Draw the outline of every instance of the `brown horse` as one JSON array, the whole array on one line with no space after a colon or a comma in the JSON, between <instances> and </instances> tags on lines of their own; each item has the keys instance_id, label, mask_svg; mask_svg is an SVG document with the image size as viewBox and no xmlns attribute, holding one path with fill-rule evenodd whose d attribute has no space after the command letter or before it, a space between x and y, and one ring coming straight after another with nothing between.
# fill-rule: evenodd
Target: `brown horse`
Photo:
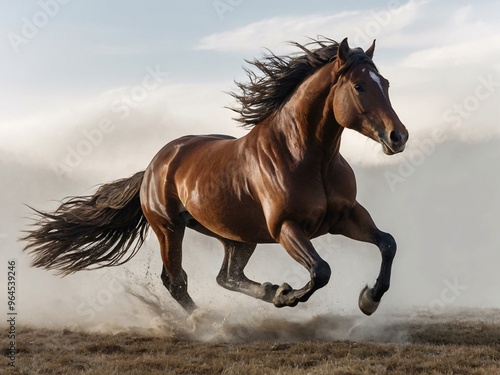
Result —
<instances>
[{"instance_id":1,"label":"brown horse","mask_svg":"<svg viewBox=\"0 0 500 375\"><path fill-rule=\"evenodd\" d=\"M380 75L373 62L374 44L366 51L350 48L345 38L340 44L327 39L312 42L317 48L294 44L304 52L283 58L272 54L252 63L263 75L247 71L251 82L238 85L243 93L233 95L241 104L239 121L251 129L247 135L238 139L222 135L186 136L170 142L159 151L146 170L129 178L102 185L93 196L70 198L53 213L36 212L42 216L25 238L34 257L34 266L55 269L64 275L80 270L121 264L131 258L143 243L149 223L158 238L163 265L161 279L174 298L189 312L197 308L187 291L187 276L182 267L182 241L186 227L218 239L225 246L225 257L216 281L222 286L272 303L277 307L294 306L309 299L314 292L328 283L332 270L312 246L311 239L328 233L342 235L379 246L382 257L380 273L374 286L361 291L358 304L362 312L369 315L375 311L383 295L389 288L392 262L396 252L396 244L392 236L379 230L366 210L356 200L356 184L353 171L339 152L341 137L344 128L354 129L381 144L384 152L389 155L404 151L409 134L391 106L388 93L389 82ZM279 243L298 262L310 272L310 281L301 289L294 289L284 282L281 286L249 280L244 274L244 269L258 243ZM133 252L123 259L130 247Z\"/></svg>"}]
</instances>

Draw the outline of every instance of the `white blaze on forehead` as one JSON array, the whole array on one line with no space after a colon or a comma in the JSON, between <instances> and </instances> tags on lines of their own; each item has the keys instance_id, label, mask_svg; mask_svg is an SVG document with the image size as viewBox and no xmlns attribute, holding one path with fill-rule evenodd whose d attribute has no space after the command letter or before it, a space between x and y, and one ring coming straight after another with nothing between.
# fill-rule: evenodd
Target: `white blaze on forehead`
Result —
<instances>
[{"instance_id":1,"label":"white blaze on forehead","mask_svg":"<svg viewBox=\"0 0 500 375\"><path fill-rule=\"evenodd\" d=\"M385 98L385 92L383 88L381 80L378 74L371 70L369 72L370 77L377 83L381 90Z\"/></svg>"}]
</instances>

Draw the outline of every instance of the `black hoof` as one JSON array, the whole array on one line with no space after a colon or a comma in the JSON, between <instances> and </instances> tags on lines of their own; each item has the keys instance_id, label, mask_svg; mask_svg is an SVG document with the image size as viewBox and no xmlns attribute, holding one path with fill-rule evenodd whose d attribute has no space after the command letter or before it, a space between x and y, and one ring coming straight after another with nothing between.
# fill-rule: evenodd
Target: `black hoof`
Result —
<instances>
[{"instance_id":1,"label":"black hoof","mask_svg":"<svg viewBox=\"0 0 500 375\"><path fill-rule=\"evenodd\" d=\"M268 302L272 303L277 291L279 287L278 285L274 285L268 282L266 282L261 285L259 289L260 294L259 298L260 298L265 301Z\"/></svg>"},{"instance_id":2,"label":"black hoof","mask_svg":"<svg viewBox=\"0 0 500 375\"><path fill-rule=\"evenodd\" d=\"M275 298L274 296L273 303L277 308L288 306L292 307L297 305L298 301L293 294L293 289L288 283L283 283L276 291Z\"/></svg>"}]
</instances>

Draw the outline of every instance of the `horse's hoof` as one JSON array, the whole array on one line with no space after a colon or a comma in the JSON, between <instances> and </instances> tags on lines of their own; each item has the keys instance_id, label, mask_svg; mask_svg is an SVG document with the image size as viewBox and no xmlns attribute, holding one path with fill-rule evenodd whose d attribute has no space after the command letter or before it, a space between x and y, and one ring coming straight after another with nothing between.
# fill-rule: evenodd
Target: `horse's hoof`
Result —
<instances>
[{"instance_id":1,"label":"horse's hoof","mask_svg":"<svg viewBox=\"0 0 500 375\"><path fill-rule=\"evenodd\" d=\"M276 291L276 292L275 296L273 300L273 304L277 307L291 306L292 305L290 301L289 302L290 296L289 296L293 289L289 284L285 283L283 283Z\"/></svg>"},{"instance_id":2,"label":"horse's hoof","mask_svg":"<svg viewBox=\"0 0 500 375\"><path fill-rule=\"evenodd\" d=\"M367 284L361 291L358 301L358 305L361 311L365 314L369 316L374 313L377 309L379 305L380 302L378 302L374 301L371 295L370 289Z\"/></svg>"},{"instance_id":3,"label":"horse's hoof","mask_svg":"<svg viewBox=\"0 0 500 375\"><path fill-rule=\"evenodd\" d=\"M265 301L270 302L272 303L274 298L275 298L277 290L279 289L279 286L268 282L262 283L259 289L260 298Z\"/></svg>"}]
</instances>

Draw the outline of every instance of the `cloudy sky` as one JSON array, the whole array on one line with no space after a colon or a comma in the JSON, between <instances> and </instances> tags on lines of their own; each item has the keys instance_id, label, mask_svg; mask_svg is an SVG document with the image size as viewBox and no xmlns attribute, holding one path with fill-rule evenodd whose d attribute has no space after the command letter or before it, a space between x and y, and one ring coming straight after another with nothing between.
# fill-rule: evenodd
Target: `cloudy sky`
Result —
<instances>
[{"instance_id":1,"label":"cloudy sky","mask_svg":"<svg viewBox=\"0 0 500 375\"><path fill-rule=\"evenodd\" d=\"M68 195L88 193L90 186L141 171L166 142L183 134L224 133L241 136L246 133L231 120L232 113L223 107L233 104L227 92L235 89L234 80L244 81L244 60L262 56L266 48L283 55L293 51L286 41L307 42L307 38L322 35L339 41L348 36L351 45L366 48L377 38L375 61L383 75L390 80L392 104L411 133L407 151L399 156L386 157L375 143L351 132L345 132L342 151L357 172L360 199L384 229L392 232L405 246L396 276L412 285L409 279L420 278L427 292L416 302L427 307L457 277L469 287L457 300L457 304L500 307L491 296L499 277L491 265L500 250L499 226L500 198L499 190L500 134L498 102L500 98L500 1L426 0L374 2L209 0L159 1L38 0L0 4L0 87L0 146L2 209L2 251L27 263L16 240L25 223L25 202L38 207L53 207L53 201ZM377 268L378 256L371 248L365 252L371 255L371 273L361 276L371 280ZM392 295L394 305L406 292L396 288ZM340 274L336 283L346 284L350 274ZM340 253L327 259L333 263L348 255ZM366 262L362 256L348 261ZM43 272L26 268L26 273ZM355 299L340 302L355 304Z\"/></svg>"},{"instance_id":2,"label":"cloudy sky","mask_svg":"<svg viewBox=\"0 0 500 375\"><path fill-rule=\"evenodd\" d=\"M349 36L351 45L367 48L373 39L378 39L375 60L381 71L391 82L392 101L400 116L410 126L413 138L439 125L460 125L458 129L447 129L447 137L486 137L499 134L496 124L487 124L490 112L495 109L493 97L499 84L480 89L479 105L470 95L477 96L476 87L487 81L498 82L500 33L495 17L500 7L500 2L440 1L421 0L384 2L376 6L366 1L341 4L329 1L302 2L227 0L137 3L133 1L95 1L41 0L1 4L1 43L0 80L2 84L0 122L0 134L8 151L16 154L21 144L38 149L45 142L56 141L48 150L34 150L34 159L45 163L60 159L55 145L69 142L69 147L77 147L80 130L105 117L121 116L108 147L118 147L118 138L132 135L133 129L124 125L141 112L150 117L149 121L134 125L145 139L150 131L177 130L179 120L191 132L208 132L221 131L242 135L231 120L231 112L222 108L232 102L224 92L234 89L233 80L246 80L242 68L244 60L261 56L266 47L280 54L290 52L287 41L306 42L307 38L322 35L339 40ZM152 70L154 79L146 90L141 89ZM473 120L477 124L469 128L464 125ZM466 106L461 111L456 105Z\"/></svg>"}]
</instances>

